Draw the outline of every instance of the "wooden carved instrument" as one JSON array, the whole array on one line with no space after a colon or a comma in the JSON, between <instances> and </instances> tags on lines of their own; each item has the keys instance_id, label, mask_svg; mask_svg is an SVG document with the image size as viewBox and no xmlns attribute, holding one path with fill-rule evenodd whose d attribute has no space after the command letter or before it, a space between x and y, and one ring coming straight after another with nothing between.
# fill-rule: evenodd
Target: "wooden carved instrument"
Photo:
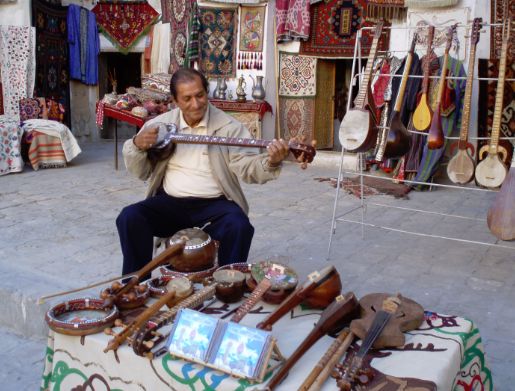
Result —
<instances>
[{"instance_id":1,"label":"wooden carved instrument","mask_svg":"<svg viewBox=\"0 0 515 391\"><path fill-rule=\"evenodd\" d=\"M445 139L442 127L441 118L441 104L447 80L449 56L452 40L456 30L456 25L449 28L443 62L439 82L440 83L438 89L435 106L435 110L433 114L428 134L427 145L429 149L439 149L443 147Z\"/></svg>"},{"instance_id":2,"label":"wooden carved instrument","mask_svg":"<svg viewBox=\"0 0 515 391\"><path fill-rule=\"evenodd\" d=\"M272 288L291 288L296 286L298 282L296 273L289 267L279 263L262 262L262 263L253 265L251 271L252 275L256 281L259 281L258 284L251 294L238 308L235 314L231 317L230 321L237 323L249 312L268 290Z\"/></svg>"},{"instance_id":3,"label":"wooden carved instrument","mask_svg":"<svg viewBox=\"0 0 515 391\"><path fill-rule=\"evenodd\" d=\"M354 318L359 307L355 296L351 291L343 296L338 296L335 301L324 310L314 328L297 348L266 386L267 390L273 390L282 381L289 371L308 349L312 347L318 340L329 332L333 331L338 328L343 326L343 324Z\"/></svg>"},{"instance_id":4,"label":"wooden carved instrument","mask_svg":"<svg viewBox=\"0 0 515 391\"><path fill-rule=\"evenodd\" d=\"M215 293L215 285L213 284L203 288L201 290L186 298L169 310L159 315L153 320L153 324L149 326L148 322L144 322L137 330L134 326L134 332L132 346L134 352L140 356L145 356L151 359L160 352L156 352L151 350L154 346L156 346L168 336L166 335L156 333L156 330L171 323L180 309L185 308L195 308L201 305L204 301L214 297ZM167 301L163 299L163 305ZM151 340L152 344L147 343Z\"/></svg>"},{"instance_id":5,"label":"wooden carved instrument","mask_svg":"<svg viewBox=\"0 0 515 391\"><path fill-rule=\"evenodd\" d=\"M471 47L469 55L469 59L467 81L464 99L460 133L460 138L457 143L458 149L457 153L451 158L447 167L447 172L449 177L453 183L461 184L465 184L473 179L475 167L475 163L472 157L474 153L474 146L468 142L468 134L470 123L470 109L473 86L473 80L476 52L476 46L479 40L479 36L482 22L482 18L475 18L473 23L470 41L471 41ZM455 147L456 143L451 144L451 154Z\"/></svg>"},{"instance_id":6,"label":"wooden carved instrument","mask_svg":"<svg viewBox=\"0 0 515 391\"><path fill-rule=\"evenodd\" d=\"M427 49L425 59L423 66L423 79L421 92L419 96L418 104L412 116L412 120L414 128L419 131L426 131L430 126L433 113L429 104L428 95L429 84L430 66L432 51L432 43L434 35L435 27L431 25L428 26L427 39Z\"/></svg>"},{"instance_id":7,"label":"wooden carved instrument","mask_svg":"<svg viewBox=\"0 0 515 391\"><path fill-rule=\"evenodd\" d=\"M330 285L330 288L325 291L328 303L332 302L336 296L340 295L341 285L339 275L335 268L331 265L324 268L318 272L318 270L308 275L307 281L293 292L270 314L261 322L255 327L270 331L273 325L287 313L296 306L307 299L317 288L323 289L323 284Z\"/></svg>"},{"instance_id":8,"label":"wooden carved instrument","mask_svg":"<svg viewBox=\"0 0 515 391\"><path fill-rule=\"evenodd\" d=\"M157 144L149 150L149 158L157 154L161 154L165 156L171 153L174 144L182 143L187 144L199 144L220 145L246 147L265 148L273 142L269 140L265 140L241 138L236 138L215 136L184 134L177 133L177 129L175 124L159 124L159 133L165 134L159 138ZM301 167L306 168L308 163L312 162L316 154L315 146L317 141L313 140L311 146L299 143L294 139L289 139L289 150L298 161L302 163ZM157 160L165 158L160 156L152 159ZM166 129L164 132L160 129ZM169 151L168 153L162 151Z\"/></svg>"},{"instance_id":9,"label":"wooden carved instrument","mask_svg":"<svg viewBox=\"0 0 515 391\"><path fill-rule=\"evenodd\" d=\"M365 296L360 301L362 317L351 322L350 331L363 340L361 347L344 368L343 374L337 383L341 390L353 390L359 381L364 384L371 380L371 374L362 372L361 368L364 357L370 348L399 347L404 345L405 339L403 332L418 328L424 320L424 312L422 307L417 303L400 295L393 297L387 294L378 293Z\"/></svg>"},{"instance_id":10,"label":"wooden carved instrument","mask_svg":"<svg viewBox=\"0 0 515 391\"><path fill-rule=\"evenodd\" d=\"M502 240L515 240L515 155L513 153L510 171L500 190L496 196L492 205L488 211L487 219L487 223L490 230L496 237Z\"/></svg>"},{"instance_id":11,"label":"wooden carved instrument","mask_svg":"<svg viewBox=\"0 0 515 391\"><path fill-rule=\"evenodd\" d=\"M487 156L477 165L475 173L476 181L481 185L490 188L495 188L500 186L506 177L507 173L507 168L503 162L507 155L506 149L499 146L499 142L501 119L503 104L505 77L507 57L510 36L511 22L510 18L506 18L503 27L503 37L499 70L499 76L497 86L495 106L490 143L482 147L479 151L478 157L481 160L487 152ZM499 153L503 156L501 160Z\"/></svg>"},{"instance_id":12,"label":"wooden carved instrument","mask_svg":"<svg viewBox=\"0 0 515 391\"><path fill-rule=\"evenodd\" d=\"M375 105L370 90L370 84L373 66L376 57L378 44L383 28L383 22L378 22L375 28L374 36L363 77L361 83L359 92L354 102L354 107L345 114L339 129L339 139L344 149L350 152L363 152L373 147L376 140L378 131Z\"/></svg>"},{"instance_id":13,"label":"wooden carved instrument","mask_svg":"<svg viewBox=\"0 0 515 391\"><path fill-rule=\"evenodd\" d=\"M123 295L128 292L139 283L140 279L150 273L157 267L167 262L172 258L182 253L185 244L183 240L178 242L166 249L148 263L133 276L131 278L126 284L120 285L119 289L111 289L111 295L104 300L104 306L107 307L114 305L115 301Z\"/></svg>"},{"instance_id":14,"label":"wooden carved instrument","mask_svg":"<svg viewBox=\"0 0 515 391\"><path fill-rule=\"evenodd\" d=\"M386 129L386 139L382 155L378 153L380 159L375 159L381 161L385 158L389 158L400 157L406 154L411 149L411 135L407 130L401 120L401 112L408 76L409 76L415 47L417 40L417 35L415 32L410 49L407 55L403 74L396 99L394 108L389 123L388 129Z\"/></svg>"}]
</instances>

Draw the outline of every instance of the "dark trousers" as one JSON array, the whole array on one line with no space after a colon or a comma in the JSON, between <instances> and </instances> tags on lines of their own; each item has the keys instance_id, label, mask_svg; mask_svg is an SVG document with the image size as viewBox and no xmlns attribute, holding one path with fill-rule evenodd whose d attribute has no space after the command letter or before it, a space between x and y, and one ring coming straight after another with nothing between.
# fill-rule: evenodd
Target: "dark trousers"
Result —
<instances>
[{"instance_id":1,"label":"dark trousers","mask_svg":"<svg viewBox=\"0 0 515 391\"><path fill-rule=\"evenodd\" d=\"M161 191L156 195L134 204L128 206L123 209L116 220L123 257L123 274L132 273L140 269L152 260L153 250L153 237L160 237L167 238L183 228L201 227L210 222L203 230L213 239L219 241L218 260L220 265L239 262L246 262L248 255L254 231L247 216L237 204L222 197L214 199L186 198L175 198Z\"/></svg>"}]
</instances>

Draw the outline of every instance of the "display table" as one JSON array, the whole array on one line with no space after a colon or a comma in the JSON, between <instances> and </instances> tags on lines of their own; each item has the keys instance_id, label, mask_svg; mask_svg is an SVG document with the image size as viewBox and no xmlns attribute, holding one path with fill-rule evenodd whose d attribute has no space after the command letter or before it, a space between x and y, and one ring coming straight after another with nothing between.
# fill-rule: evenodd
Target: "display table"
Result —
<instances>
[{"instance_id":1,"label":"display table","mask_svg":"<svg viewBox=\"0 0 515 391\"><path fill-rule=\"evenodd\" d=\"M258 101L251 101L241 102L228 100L210 99L210 102L216 107L224 111L235 118L248 128L253 138L260 139L262 138L262 120L264 115L268 112L272 112L272 108L268 102L264 101L256 102Z\"/></svg>"},{"instance_id":2,"label":"display table","mask_svg":"<svg viewBox=\"0 0 515 391\"><path fill-rule=\"evenodd\" d=\"M74 389L115 390L263 390L265 384L251 384L245 380L233 378L226 374L199 365L186 362L166 354L152 360L135 355L131 347L124 345L119 348L116 354L111 351L106 354L103 350L111 337L102 333L81 337L75 337L55 333L50 331L41 390L65 391ZM377 372L371 385L366 389L381 390L409 389L418 391L429 390L455 391L474 390L493 390L491 373L485 361L485 356L479 331L471 321L455 316L446 316L426 311L426 320L417 331L406 333L406 345L399 349L387 349L368 353L366 359ZM275 324L272 333L277 338L279 348L285 356L289 356L311 330L318 319L321 311L306 309L299 306ZM290 391L296 390L334 339L326 335L312 347L293 368L277 390ZM240 323L253 327L274 307L261 302ZM227 305L216 301L203 311L221 317L240 304ZM323 390L337 390L336 381L330 377L324 385ZM265 376L265 381L271 377L270 373Z\"/></svg>"}]
</instances>

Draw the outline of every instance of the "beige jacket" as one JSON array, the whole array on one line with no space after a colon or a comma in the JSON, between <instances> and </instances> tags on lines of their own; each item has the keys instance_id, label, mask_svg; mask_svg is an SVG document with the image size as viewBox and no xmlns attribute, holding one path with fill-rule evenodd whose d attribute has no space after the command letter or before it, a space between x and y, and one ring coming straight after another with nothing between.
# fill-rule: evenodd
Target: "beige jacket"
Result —
<instances>
[{"instance_id":1,"label":"beige jacket","mask_svg":"<svg viewBox=\"0 0 515 391\"><path fill-rule=\"evenodd\" d=\"M261 184L278 177L280 172L280 167L269 168L267 153L258 153L259 149L218 145L208 145L208 155L215 179L227 199L235 201L248 215L249 206L240 185L238 177L247 183L257 183ZM123 150L123 156L128 172L141 179L150 181L147 191L147 197L154 195L163 182L168 160L159 161L153 171L146 152L137 148L131 138L124 143ZM209 103L209 119L207 129L208 135L214 136L242 138L251 138L249 131L239 122ZM160 115L146 123L142 129L159 122L179 124L179 108Z\"/></svg>"}]
</instances>

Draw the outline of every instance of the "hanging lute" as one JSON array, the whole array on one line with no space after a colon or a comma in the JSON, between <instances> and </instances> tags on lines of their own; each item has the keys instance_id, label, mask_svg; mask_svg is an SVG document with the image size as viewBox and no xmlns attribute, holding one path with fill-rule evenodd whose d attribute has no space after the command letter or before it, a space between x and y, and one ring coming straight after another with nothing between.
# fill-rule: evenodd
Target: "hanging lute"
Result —
<instances>
[{"instance_id":1,"label":"hanging lute","mask_svg":"<svg viewBox=\"0 0 515 391\"><path fill-rule=\"evenodd\" d=\"M349 110L345 115L339 129L339 139L344 149L350 152L363 152L368 150L373 147L377 139L377 135L378 131L377 127L376 108L372 96L370 85L372 71L377 52L378 43L382 32L383 22L379 22L375 28L374 36L360 88L359 92L354 102L354 107Z\"/></svg>"},{"instance_id":2,"label":"hanging lute","mask_svg":"<svg viewBox=\"0 0 515 391\"><path fill-rule=\"evenodd\" d=\"M418 104L413 115L412 120L414 128L419 131L426 131L430 126L433 113L429 104L428 99L429 78L430 72L430 66L432 55L432 42L433 40L435 27L431 25L428 26L427 39L427 50L423 67L424 67L423 82Z\"/></svg>"},{"instance_id":3,"label":"hanging lute","mask_svg":"<svg viewBox=\"0 0 515 391\"><path fill-rule=\"evenodd\" d=\"M468 142L468 134L470 123L470 114L473 85L473 76L475 63L476 47L479 40L479 31L481 28L482 18L475 18L473 23L471 37L471 47L469 57L468 72L466 88L465 92L459 142L451 144L451 155L457 144L458 150L451 159L447 167L447 172L449 177L453 183L461 184L465 184L472 180L474 175L475 163L472 157L474 154L474 146Z\"/></svg>"},{"instance_id":4,"label":"hanging lute","mask_svg":"<svg viewBox=\"0 0 515 391\"><path fill-rule=\"evenodd\" d=\"M507 153L506 149L498 145L499 141L504 92L505 78L508 44L510 38L511 22L509 18L506 18L503 27L503 37L496 95L491 137L489 145L485 145L479 150L478 157L480 159L487 154L485 158L477 165L475 172L476 181L481 185L490 188L495 188L500 186L506 177L507 173L507 169L503 162L506 157ZM501 160L499 153L503 156Z\"/></svg>"}]
</instances>

